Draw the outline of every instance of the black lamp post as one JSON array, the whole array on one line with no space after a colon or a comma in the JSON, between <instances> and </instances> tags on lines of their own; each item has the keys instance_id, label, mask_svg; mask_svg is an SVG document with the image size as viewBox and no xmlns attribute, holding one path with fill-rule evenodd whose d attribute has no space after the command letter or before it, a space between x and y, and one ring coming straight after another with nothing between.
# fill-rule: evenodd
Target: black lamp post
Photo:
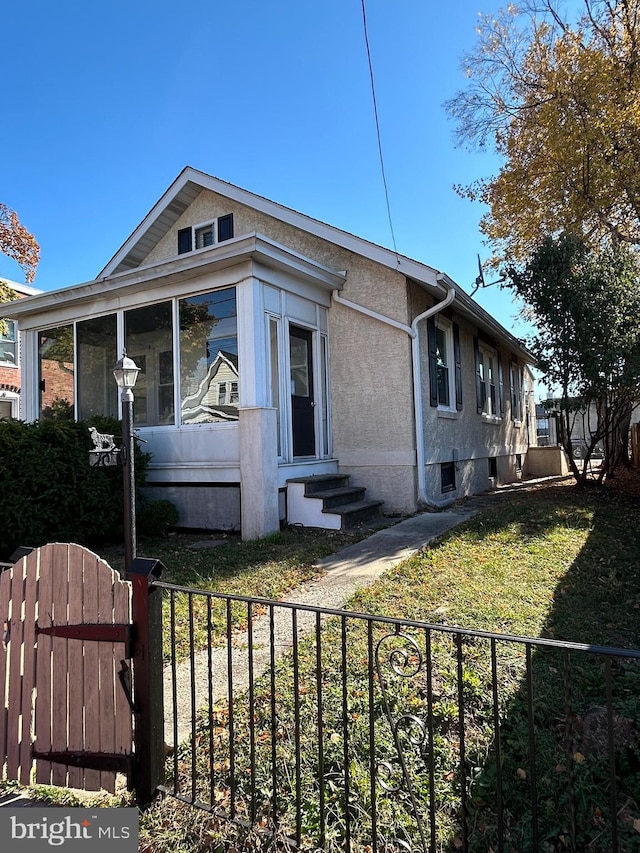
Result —
<instances>
[{"instance_id":1,"label":"black lamp post","mask_svg":"<svg viewBox=\"0 0 640 853\"><path fill-rule=\"evenodd\" d=\"M134 446L133 423L133 407L134 397L133 392L140 369L130 357L123 350L123 356L117 363L113 371L114 377L118 386L121 390L121 395L123 419L122 442L124 497L125 570L127 572L136 556L136 523L135 490Z\"/></svg>"}]
</instances>

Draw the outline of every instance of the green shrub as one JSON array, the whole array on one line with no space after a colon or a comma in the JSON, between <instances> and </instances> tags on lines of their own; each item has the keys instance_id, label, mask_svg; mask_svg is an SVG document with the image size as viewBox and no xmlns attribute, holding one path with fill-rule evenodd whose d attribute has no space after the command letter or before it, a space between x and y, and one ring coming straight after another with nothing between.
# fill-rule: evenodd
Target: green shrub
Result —
<instances>
[{"instance_id":1,"label":"green shrub","mask_svg":"<svg viewBox=\"0 0 640 853\"><path fill-rule=\"evenodd\" d=\"M121 538L123 534L123 476L121 467L90 467L89 452L93 446L89 433L89 426L94 426L101 432L114 434L116 446L121 445L121 422L105 418L94 418L89 421L45 420L38 422L0 421L0 559L7 559L18 545L39 546L48 542L73 542L89 546ZM143 484L150 456L136 449L136 479L138 487Z\"/></svg>"},{"instance_id":2,"label":"green shrub","mask_svg":"<svg viewBox=\"0 0 640 853\"><path fill-rule=\"evenodd\" d=\"M162 499L154 500L144 501L139 509L137 516L138 531L143 535L154 537L162 537L166 536L170 528L176 525L179 518L179 514L175 505L169 500Z\"/></svg>"}]
</instances>

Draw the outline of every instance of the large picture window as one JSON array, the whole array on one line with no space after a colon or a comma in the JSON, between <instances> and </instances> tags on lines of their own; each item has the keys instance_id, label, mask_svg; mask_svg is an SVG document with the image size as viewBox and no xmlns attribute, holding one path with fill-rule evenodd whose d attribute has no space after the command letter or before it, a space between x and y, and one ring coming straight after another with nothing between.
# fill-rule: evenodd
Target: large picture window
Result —
<instances>
[{"instance_id":1,"label":"large picture window","mask_svg":"<svg viewBox=\"0 0 640 853\"><path fill-rule=\"evenodd\" d=\"M76 334L78 377L78 419L87 419L95 415L105 415L116 418L118 414L117 395L117 387L113 379L113 368L117 360L116 339L117 341L116 315L112 314L76 323Z\"/></svg>"},{"instance_id":2,"label":"large picture window","mask_svg":"<svg viewBox=\"0 0 640 853\"><path fill-rule=\"evenodd\" d=\"M135 389L134 421L137 426L148 426L170 424L175 423L174 408L173 338L172 317L172 305L169 301L131 310L125 312L125 345L127 353L136 363L140 369Z\"/></svg>"},{"instance_id":3,"label":"large picture window","mask_svg":"<svg viewBox=\"0 0 640 853\"><path fill-rule=\"evenodd\" d=\"M179 305L181 381L181 424L237 421L238 417L239 393L236 292L234 287L180 300Z\"/></svg>"}]
</instances>

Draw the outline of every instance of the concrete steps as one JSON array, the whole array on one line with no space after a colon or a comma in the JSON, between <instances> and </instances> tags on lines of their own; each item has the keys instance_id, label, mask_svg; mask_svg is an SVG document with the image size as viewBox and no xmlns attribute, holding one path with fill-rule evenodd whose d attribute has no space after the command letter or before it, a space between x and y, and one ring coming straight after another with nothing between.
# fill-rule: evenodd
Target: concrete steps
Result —
<instances>
[{"instance_id":1,"label":"concrete steps","mask_svg":"<svg viewBox=\"0 0 640 853\"><path fill-rule=\"evenodd\" d=\"M374 524L382 518L382 502L365 498L366 488L349 485L349 475L339 474L324 474L291 479L287 481L287 520L289 524L300 524L304 526L340 530L348 530L364 525Z\"/></svg>"}]
</instances>

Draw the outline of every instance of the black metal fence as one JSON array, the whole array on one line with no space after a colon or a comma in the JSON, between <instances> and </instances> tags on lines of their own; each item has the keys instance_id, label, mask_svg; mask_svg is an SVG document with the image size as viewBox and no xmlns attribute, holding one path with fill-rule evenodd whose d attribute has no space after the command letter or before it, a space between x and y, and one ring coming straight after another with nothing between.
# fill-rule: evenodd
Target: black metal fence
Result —
<instances>
[{"instance_id":1,"label":"black metal fence","mask_svg":"<svg viewBox=\"0 0 640 853\"><path fill-rule=\"evenodd\" d=\"M258 834L310 850L382 851L399 850L442 851L640 851L640 652L502 635L371 615L207 593L158 582L165 596L165 739L172 748L164 792Z\"/></svg>"}]
</instances>

